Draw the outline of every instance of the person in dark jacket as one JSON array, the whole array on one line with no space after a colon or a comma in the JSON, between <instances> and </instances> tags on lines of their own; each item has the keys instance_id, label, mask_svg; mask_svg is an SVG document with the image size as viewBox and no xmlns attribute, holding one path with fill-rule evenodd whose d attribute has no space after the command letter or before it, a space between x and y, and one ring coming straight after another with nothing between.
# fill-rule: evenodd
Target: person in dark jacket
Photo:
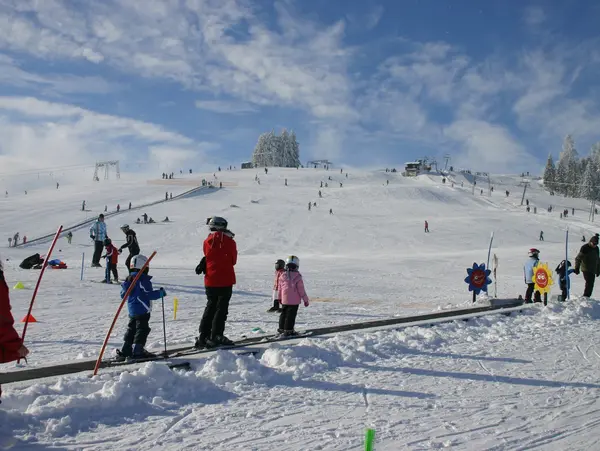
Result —
<instances>
[{"instance_id":1,"label":"person in dark jacket","mask_svg":"<svg viewBox=\"0 0 600 451\"><path fill-rule=\"evenodd\" d=\"M121 229L126 236L126 242L119 248L118 252L120 255L125 248L129 249L129 255L126 260L125 264L129 271L130 267L132 258L140 253L140 248L136 236L136 232L131 229L128 224L121 225Z\"/></svg>"},{"instance_id":2,"label":"person in dark jacket","mask_svg":"<svg viewBox=\"0 0 600 451\"><path fill-rule=\"evenodd\" d=\"M582 271L585 281L585 287L583 297L591 297L593 290L596 277L600 276L600 256L598 246L599 239L597 235L594 235L587 244L582 246L575 260L575 274L579 275Z\"/></svg>"},{"instance_id":3,"label":"person in dark jacket","mask_svg":"<svg viewBox=\"0 0 600 451\"><path fill-rule=\"evenodd\" d=\"M153 300L157 300L167 295L163 287L158 290L154 290L151 281L152 277L148 275L149 268L147 266L131 292L127 301L129 317L129 321L126 333L124 337L124 343L121 350L117 350L118 360L124 360L128 358L137 358L150 357L155 356L144 349L148 336L151 330L149 323ZM136 255L132 260L132 264L131 273L123 283L121 287L121 298L123 298L128 290L137 274L148 260L146 256L142 255Z\"/></svg>"},{"instance_id":4,"label":"person in dark jacket","mask_svg":"<svg viewBox=\"0 0 600 451\"><path fill-rule=\"evenodd\" d=\"M204 280L207 302L199 328L199 336L194 345L198 348L213 347L234 344L231 340L224 336L225 323L227 319L229 303L232 295L232 289L236 281L234 266L237 262L237 246L232 232L228 230L228 223L223 217L212 217L207 220L211 234L204 240L203 249L206 265Z\"/></svg>"},{"instance_id":5,"label":"person in dark jacket","mask_svg":"<svg viewBox=\"0 0 600 451\"><path fill-rule=\"evenodd\" d=\"M0 363L8 363L25 357L29 354L29 350L24 346L22 341L14 326L14 319L11 312L9 293L9 288L5 280L1 257L0 260ZM0 386L0 398L2 393Z\"/></svg>"}]
</instances>

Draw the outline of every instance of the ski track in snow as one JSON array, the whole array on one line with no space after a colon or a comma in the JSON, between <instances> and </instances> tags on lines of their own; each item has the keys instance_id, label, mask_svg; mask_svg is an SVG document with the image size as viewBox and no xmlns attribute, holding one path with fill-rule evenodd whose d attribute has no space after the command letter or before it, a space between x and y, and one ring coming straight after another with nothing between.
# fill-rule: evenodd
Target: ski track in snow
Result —
<instances>
[{"instance_id":1,"label":"ski track in snow","mask_svg":"<svg viewBox=\"0 0 600 451\"><path fill-rule=\"evenodd\" d=\"M573 300L565 304L538 305L513 316L496 315L426 327L347 333L331 337L304 338L292 346L276 342L255 357L222 350L209 357L191 358L193 372L171 371L159 362L106 370L93 378L85 374L5 385L0 420L0 437L14 435L20 442L12 449L127 450L361 450L366 426L376 429L376 450L526 450L584 450L600 448L595 430L600 425L598 327L600 303L594 300ZM172 224L133 225L142 212L126 212L107 221L109 234L118 246L123 242L118 226L125 222L134 226L144 253L159 250L151 269L155 285L166 287L167 338L170 346L192 343L205 302L201 279L193 273L206 232L204 219L216 213L228 218L241 253L227 327L229 337L248 335L254 326L272 333L278 317L265 312L270 304L274 260L292 253L299 255L311 306L298 311L297 329L471 306L470 296L464 283L465 268L486 258L490 230L495 230L494 251L499 257L497 293L509 297L523 291L522 268L527 248L537 245L552 269L564 256L565 223L545 211L548 204L567 203L579 209L569 223L573 234L592 232L584 218L587 202L548 196L533 184L527 194L538 215L525 214L517 196L506 198L502 191L519 178L499 175L493 197L472 195L467 178L461 190L462 175L455 175L457 186L443 185L435 175L406 180L398 174L352 170L342 189L335 187L340 171L271 169L256 185L253 170L217 173L229 188L148 208L147 213L158 221L168 215ZM92 247L86 230L76 232L71 247L61 238L55 256L69 263L68 271L47 271L33 312L39 323L29 324L27 345L33 350L27 365L33 367L67 360L95 358L119 301L119 287L90 282L103 278L104 270L88 268ZM125 179L118 182L62 187L57 191L31 190L27 196L0 199L6 233L15 230L34 238L101 212L105 204L138 204L160 199L168 189L175 195L191 187L145 184ZM35 252L44 253L48 245L2 250L10 285L22 280L27 290L10 290L14 316L19 320L25 314L37 273L18 269L18 262ZM160 303L155 303L148 349L159 350L163 347ZM120 345L127 318L123 313L109 342L109 353ZM334 180L318 199L318 185L330 175ZM86 252L85 280L79 281L81 252ZM83 191L91 212L79 212ZM581 292L582 279L573 277L573 293ZM581 243L572 239L569 251L571 260ZM176 322L173 318L173 297L180 299ZM429 219L431 234L423 234L423 220ZM307 200L317 201L318 207L306 212ZM540 228L544 230L547 242L536 242ZM22 368L9 363L1 371L17 371ZM124 272L122 255L118 270Z\"/></svg>"}]
</instances>

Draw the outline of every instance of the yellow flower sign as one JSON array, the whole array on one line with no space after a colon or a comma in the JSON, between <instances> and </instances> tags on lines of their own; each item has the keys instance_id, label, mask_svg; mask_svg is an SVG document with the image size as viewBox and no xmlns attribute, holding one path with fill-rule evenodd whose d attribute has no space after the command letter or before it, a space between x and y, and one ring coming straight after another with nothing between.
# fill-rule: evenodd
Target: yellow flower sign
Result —
<instances>
[{"instance_id":1,"label":"yellow flower sign","mask_svg":"<svg viewBox=\"0 0 600 451\"><path fill-rule=\"evenodd\" d=\"M543 294L549 293L552 285L553 285L552 273L548 267L547 263L539 263L534 269L533 280L535 284L535 290Z\"/></svg>"}]
</instances>

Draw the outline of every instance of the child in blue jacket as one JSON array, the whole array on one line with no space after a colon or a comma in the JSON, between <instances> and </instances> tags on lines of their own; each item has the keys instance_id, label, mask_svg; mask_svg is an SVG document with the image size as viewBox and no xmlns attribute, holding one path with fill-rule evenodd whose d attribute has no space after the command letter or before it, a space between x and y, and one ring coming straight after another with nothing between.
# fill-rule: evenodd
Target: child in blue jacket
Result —
<instances>
[{"instance_id":1,"label":"child in blue jacket","mask_svg":"<svg viewBox=\"0 0 600 451\"><path fill-rule=\"evenodd\" d=\"M567 260L562 260L560 264L556 267L555 271L559 274L559 282L560 288L562 292L561 301L567 301L568 288L570 291L570 275L576 271L570 266L572 266L571 262Z\"/></svg>"},{"instance_id":2,"label":"child in blue jacket","mask_svg":"<svg viewBox=\"0 0 600 451\"><path fill-rule=\"evenodd\" d=\"M128 358L137 358L154 357L155 355L149 352L144 349L150 331L149 322L151 314L153 300L157 300L167 295L164 289L154 290L151 281L152 277L148 275L149 268L146 268L129 295L128 301L129 323L124 339L124 344L120 351L117 350L118 360L124 360ZM122 284L121 297L123 298L137 274L148 260L144 255L139 254L132 258L130 274Z\"/></svg>"}]
</instances>

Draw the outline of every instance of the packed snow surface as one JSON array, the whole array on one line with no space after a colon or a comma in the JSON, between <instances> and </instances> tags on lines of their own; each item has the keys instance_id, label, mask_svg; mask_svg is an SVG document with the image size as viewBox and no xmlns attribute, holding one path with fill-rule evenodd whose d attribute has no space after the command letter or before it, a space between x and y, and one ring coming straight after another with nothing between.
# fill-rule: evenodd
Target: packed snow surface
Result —
<instances>
[{"instance_id":1,"label":"packed snow surface","mask_svg":"<svg viewBox=\"0 0 600 451\"><path fill-rule=\"evenodd\" d=\"M361 450L366 427L376 429L376 450L598 449L598 383L600 302L581 299L582 277L573 277L573 298L568 303L534 307L513 316L496 315L426 327L368 331L304 339L295 344L274 343L255 356L219 351L205 358L191 359L192 371L171 371L162 363L139 364L123 370L105 370L92 379L86 374L4 385L0 419L0 443L16 443L12 449ZM5 241L17 231L31 239L77 223L119 203L125 211L107 221L109 235L118 246L124 242L119 226L126 222L136 229L143 253L159 252L151 266L155 286L166 288L167 345L193 344L205 300L202 279L194 274L207 232L205 218L216 214L228 218L240 253L226 333L231 338L252 334L253 327L274 332L278 316L269 312L275 259L298 254L311 305L298 311L297 329L370 320L472 305L465 281L466 268L485 261L491 232L495 233L493 251L498 257L497 296L511 298L524 291L522 267L529 247L538 247L552 270L565 255L565 227L571 227L569 254L572 261L583 237L595 233L585 201L549 196L534 182L525 194L536 214L521 207L522 179L511 175L491 177L494 192L488 196L487 181L478 180L474 191L470 175L453 174L445 182L435 174L411 179L382 171L337 170L307 169L270 169L268 174L251 170L200 174L173 181L132 179L124 174L122 180L34 189L0 199ZM105 269L90 269L92 243L86 229L76 231L71 246L61 237L53 256L66 262L70 269L46 271L33 313L38 322L29 325L26 343L31 350L27 368L96 357L119 301L119 286L99 284ZM48 243L21 248L4 249L1 254L10 286L21 280L26 290L10 290L14 316L19 321L26 312L38 272L21 270L17 264L30 254L47 252ZM125 210L130 200L134 207L186 191L204 177L225 187L139 210ZM158 351L163 348L161 302L154 305L148 349ZM108 355L120 346L128 315L122 313L110 341ZM145 212L158 223L135 226L134 221ZM574 217L559 219L562 208L576 208ZM13 364L3 365L2 371L19 371L25 366ZM80 281L82 252L85 256L84 281ZM173 299L178 298L177 320L173 319ZM431 233L423 233L423 221L428 221ZM91 211L81 212L83 199ZM118 266L124 275L124 254ZM541 229L547 241L537 241ZM318 203L308 212L308 201Z\"/></svg>"}]
</instances>

